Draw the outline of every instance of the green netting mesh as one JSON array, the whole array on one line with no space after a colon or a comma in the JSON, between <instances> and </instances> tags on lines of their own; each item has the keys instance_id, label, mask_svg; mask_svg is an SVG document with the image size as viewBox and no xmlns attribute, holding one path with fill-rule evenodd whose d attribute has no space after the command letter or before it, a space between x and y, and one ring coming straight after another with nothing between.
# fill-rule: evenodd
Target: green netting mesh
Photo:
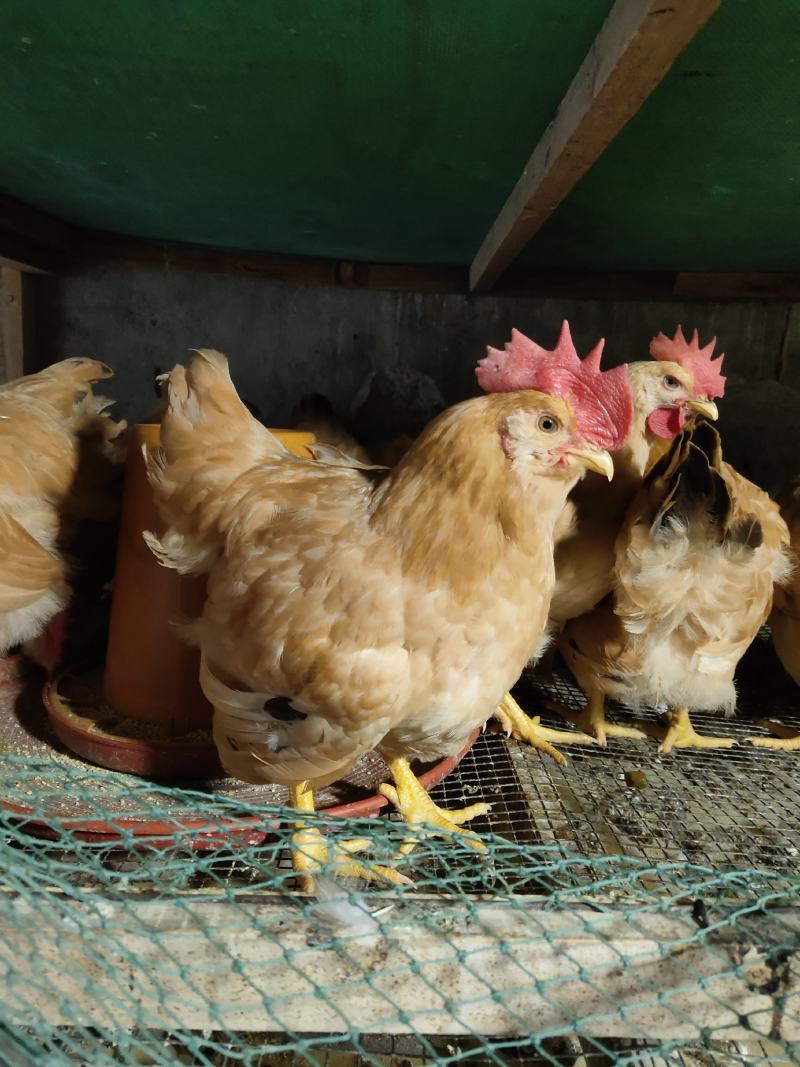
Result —
<instances>
[{"instance_id":1,"label":"green netting mesh","mask_svg":"<svg viewBox=\"0 0 800 1067\"><path fill-rule=\"evenodd\" d=\"M314 897L297 894L290 860L292 813L131 780L124 822L104 810L101 773L9 757L4 765L0 913L0 1063L15 1065L187 1063L221 1065L469 1062L478 1063L759 1063L800 1062L800 880L757 869L722 871L681 863L653 865L621 856L587 857L487 836L482 855L455 841L426 839L402 865L412 884L397 889L344 881L323 870ZM384 818L346 822L318 816L314 821L330 841L369 836L375 862L391 863L404 827ZM64 789L98 814L92 830L52 817L47 793ZM140 833L153 818L164 823L164 797L169 799L169 833Z\"/></svg>"}]
</instances>

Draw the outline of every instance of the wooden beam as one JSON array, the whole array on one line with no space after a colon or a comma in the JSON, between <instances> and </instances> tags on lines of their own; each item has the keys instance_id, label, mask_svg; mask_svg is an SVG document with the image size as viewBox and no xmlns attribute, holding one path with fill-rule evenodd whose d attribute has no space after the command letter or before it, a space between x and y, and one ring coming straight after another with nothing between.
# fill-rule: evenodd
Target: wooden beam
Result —
<instances>
[{"instance_id":1,"label":"wooden beam","mask_svg":"<svg viewBox=\"0 0 800 1067\"><path fill-rule=\"evenodd\" d=\"M682 272L677 274L674 286L674 294L677 299L706 300L784 300L791 303L800 300L800 274L781 272Z\"/></svg>"},{"instance_id":2,"label":"wooden beam","mask_svg":"<svg viewBox=\"0 0 800 1067\"><path fill-rule=\"evenodd\" d=\"M0 269L0 380L7 382L28 373L33 368L33 320L32 295L33 279L22 271L3 265Z\"/></svg>"},{"instance_id":3,"label":"wooden beam","mask_svg":"<svg viewBox=\"0 0 800 1067\"><path fill-rule=\"evenodd\" d=\"M69 225L37 209L7 196L0 196L0 263L23 271L35 273L52 273L63 269L74 232Z\"/></svg>"},{"instance_id":4,"label":"wooden beam","mask_svg":"<svg viewBox=\"0 0 800 1067\"><path fill-rule=\"evenodd\" d=\"M165 269L253 277L295 284L422 292L465 292L467 287L467 271L465 267L393 264L345 261L329 258L218 248L174 242L143 240L95 231L85 231L79 234L70 257L71 266L89 268L116 261Z\"/></svg>"},{"instance_id":5,"label":"wooden beam","mask_svg":"<svg viewBox=\"0 0 800 1067\"><path fill-rule=\"evenodd\" d=\"M512 1035L580 1027L581 1035L691 1041L710 1035L722 1041L772 1036L786 1042L800 1041L800 1005L795 954L772 960L761 947L777 914L788 943L800 935L797 909L749 916L752 932L763 922L766 936L752 943L736 925L722 925L700 938L690 908L672 904L669 910L549 909L541 897L515 898L514 905L481 903L467 909L459 900L406 897L403 909L389 911L374 933L357 935L316 925L296 907L278 898L203 899L183 892L172 899L110 898L87 892L85 900L56 893L17 898L0 921L0 991L6 1019L20 1026L37 1019L50 1025L127 1027L262 1032L340 1033L345 1032Z\"/></svg>"},{"instance_id":6,"label":"wooden beam","mask_svg":"<svg viewBox=\"0 0 800 1067\"><path fill-rule=\"evenodd\" d=\"M617 0L614 5L550 123L533 152L521 176L483 242L470 268L470 289L489 290L496 281L657 86L681 52L720 5L721 0Z\"/></svg>"},{"instance_id":7,"label":"wooden beam","mask_svg":"<svg viewBox=\"0 0 800 1067\"><path fill-rule=\"evenodd\" d=\"M117 264L260 279L304 286L324 286L383 291L452 294L465 294L468 290L467 268L432 264L399 264L350 261L255 251L241 251L198 245L134 238L96 231L78 231L69 250L69 270L107 269ZM502 284L493 295L510 297L648 301L679 301L740 300L775 301L800 300L800 273L690 272L557 270L534 271L513 266L503 275Z\"/></svg>"}]
</instances>

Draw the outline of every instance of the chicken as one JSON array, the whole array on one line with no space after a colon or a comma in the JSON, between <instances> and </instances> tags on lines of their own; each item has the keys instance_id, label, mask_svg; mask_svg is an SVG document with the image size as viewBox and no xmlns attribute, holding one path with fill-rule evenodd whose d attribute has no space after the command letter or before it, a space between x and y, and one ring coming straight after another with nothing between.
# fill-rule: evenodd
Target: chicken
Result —
<instances>
[{"instance_id":1,"label":"chicken","mask_svg":"<svg viewBox=\"0 0 800 1067\"><path fill-rule=\"evenodd\" d=\"M336 448L347 456L369 466L372 462L367 452L337 418L328 398L320 394L308 394L301 398L295 413L293 424L295 429L314 433L317 442Z\"/></svg>"},{"instance_id":2,"label":"chicken","mask_svg":"<svg viewBox=\"0 0 800 1067\"><path fill-rule=\"evenodd\" d=\"M365 448L356 441L336 418L331 405L325 397L314 394L301 400L299 407L300 417L296 417L295 426L314 433L317 439L315 444L308 446L315 458L330 463L340 463L349 456L354 458L350 465L368 470L386 469L397 464L413 442L412 438L403 435L376 447L382 459L390 460L386 467L369 464L370 457ZM494 713L507 735L513 732L518 737L524 736L528 743L538 748L560 762L564 759L554 745L591 743L593 739L584 733L553 730L541 725L540 717L529 718L520 708L508 693ZM559 523L554 534L556 543L559 538Z\"/></svg>"},{"instance_id":3,"label":"chicken","mask_svg":"<svg viewBox=\"0 0 800 1067\"><path fill-rule=\"evenodd\" d=\"M689 710L719 710L732 715L737 700L733 679L736 666L770 611L774 584L785 576L788 565L788 531L777 507L766 494L723 461L718 434L707 421L701 419L681 431L666 454L653 465L635 497L619 535L616 548L615 591L599 608L565 626L559 644L560 651L588 698L589 706L601 710L606 696L632 707L666 705L669 727L640 726L661 739L660 751L667 755L674 747L721 748L733 745L731 738L701 736L693 731Z\"/></svg>"},{"instance_id":4,"label":"chicken","mask_svg":"<svg viewBox=\"0 0 800 1067\"><path fill-rule=\"evenodd\" d=\"M796 683L800 686L800 570L797 566L796 554L800 548L800 477L778 499L782 515L788 527L795 566L785 583L775 585L773 607L769 620L774 647L785 670ZM747 740L759 747L796 751L800 750L800 732L776 722L765 719L758 723L778 736L769 738L753 737Z\"/></svg>"},{"instance_id":5,"label":"chicken","mask_svg":"<svg viewBox=\"0 0 800 1067\"><path fill-rule=\"evenodd\" d=\"M21 643L33 659L42 660L40 639L49 621L65 607L70 598L70 567L64 554L80 521L107 518L115 503L109 491L112 472L122 460L121 434L126 424L114 422L104 411L110 402L94 394L91 383L112 376L110 369L96 360L70 359L0 387L0 459L4 473L0 494L0 654Z\"/></svg>"},{"instance_id":6,"label":"chicken","mask_svg":"<svg viewBox=\"0 0 800 1067\"><path fill-rule=\"evenodd\" d=\"M613 454L615 475L611 486L591 473L574 487L556 532L556 584L549 612L549 629L557 635L568 620L586 614L612 590L616 539L626 512L644 476L651 450L662 440L671 440L685 424L688 412L700 412L716 420L717 410L712 398L723 396L725 379L720 374L723 356L712 359L715 339L701 349L696 330L688 343L679 326L672 341L660 333L651 343L650 351L656 362L637 361L617 370L629 378L632 411L625 413L619 424L630 428ZM503 353L490 348L477 373L480 386L488 392L525 388L540 360L557 358L563 350L575 350L565 321L556 348L551 354L515 330ZM558 735L562 743L582 743L594 740L605 747L607 736L642 737L640 730L607 722L594 704L577 714L552 702L549 706L586 733ZM538 741L539 718L529 719L509 693L498 712L507 733L546 750ZM599 359L605 342L599 341L588 358ZM559 762L565 762L561 753L550 751Z\"/></svg>"},{"instance_id":7,"label":"chicken","mask_svg":"<svg viewBox=\"0 0 800 1067\"><path fill-rule=\"evenodd\" d=\"M606 408L619 380L595 367L571 367L556 385L563 397L534 392L476 397L447 410L428 426L392 472L371 471L292 457L241 405L222 354L204 349L169 376L169 406L162 425L162 449L148 457L150 476L168 531L146 539L161 562L184 573L208 572L208 596L202 616L186 628L201 650L201 684L214 709L214 737L227 772L249 781L287 784L295 807L311 809L314 788L342 777L361 755L377 747L386 760L395 783L381 788L419 835L423 824L443 833L469 833L460 825L487 809L484 803L449 812L434 805L410 769L408 760L432 760L458 753L471 731L486 720L542 640L553 581L553 529L569 491L586 467L610 472L610 455L599 446L617 433ZM307 876L326 855L325 842L307 827L294 863ZM349 852L333 857L342 873L369 874L350 854L364 844L357 841ZM594 385L571 401L572 387Z\"/></svg>"}]
</instances>

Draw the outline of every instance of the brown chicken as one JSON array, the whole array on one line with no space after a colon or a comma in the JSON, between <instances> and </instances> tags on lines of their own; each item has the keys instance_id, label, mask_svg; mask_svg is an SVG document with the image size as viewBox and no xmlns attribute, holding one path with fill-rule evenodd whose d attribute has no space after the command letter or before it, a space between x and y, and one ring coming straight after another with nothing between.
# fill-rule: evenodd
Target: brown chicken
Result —
<instances>
[{"instance_id":1,"label":"brown chicken","mask_svg":"<svg viewBox=\"0 0 800 1067\"><path fill-rule=\"evenodd\" d=\"M600 712L607 696L629 707L666 706L669 727L640 726L663 740L659 750L664 754L681 747L720 748L732 746L731 738L700 736L693 731L689 710L718 710L732 715L736 700L733 672L771 609L774 583L786 576L788 531L776 505L760 490L723 461L718 433L703 419L679 433L668 452L653 465L631 506L616 545L615 593L601 607L566 625L559 643L559 650L593 706Z\"/></svg>"},{"instance_id":2,"label":"brown chicken","mask_svg":"<svg viewBox=\"0 0 800 1067\"><path fill-rule=\"evenodd\" d=\"M778 499L782 515L788 526L793 556L794 570L786 582L775 586L773 609L769 619L774 647L785 670L796 683L800 686L800 569L797 565L797 554L800 549L800 477ZM777 722L764 719L758 724L779 736L770 738L754 737L748 738L755 746L792 751L800 751L800 732Z\"/></svg>"},{"instance_id":3,"label":"brown chicken","mask_svg":"<svg viewBox=\"0 0 800 1067\"><path fill-rule=\"evenodd\" d=\"M314 433L318 443L334 447L345 455L364 464L371 465L372 461L366 450L346 428L337 417L329 399L321 394L306 394L302 397L294 414L293 425L295 429Z\"/></svg>"},{"instance_id":4,"label":"brown chicken","mask_svg":"<svg viewBox=\"0 0 800 1067\"><path fill-rule=\"evenodd\" d=\"M392 472L372 472L292 457L243 407L231 382L224 356L203 350L169 376L169 407L162 424L162 450L150 456L150 474L168 531L148 541L161 562L184 573L208 571L208 598L202 615L187 630L202 652L201 683L214 708L214 735L226 771L243 779L289 784L294 806L310 809L313 787L338 779L365 753L376 747L386 758L395 783L381 787L409 823L451 833L488 806L479 803L460 811L442 811L431 800L410 769L408 760L433 760L459 752L470 732L486 720L542 640L553 581L553 529L570 489L586 467L610 472L610 456L598 446L616 433L605 407L619 383L596 368L582 368L595 387L576 402L539 392L482 396L452 407L430 423ZM312 871L326 854L323 839L306 831L295 858L297 869ZM566 397L578 375L573 367L558 385ZM335 859L346 873L366 872L341 854Z\"/></svg>"},{"instance_id":5,"label":"brown chicken","mask_svg":"<svg viewBox=\"0 0 800 1067\"><path fill-rule=\"evenodd\" d=\"M94 394L90 383L113 376L109 367L90 359L70 359L0 387L0 460L4 474L0 494L0 654L21 643L30 656L42 661L39 639L49 621L65 607L70 598L69 565L64 554L77 523L86 519L104 519L112 512L115 502L109 491L112 474L122 460L124 422L114 422L104 411L111 402Z\"/></svg>"},{"instance_id":6,"label":"brown chicken","mask_svg":"<svg viewBox=\"0 0 800 1067\"><path fill-rule=\"evenodd\" d=\"M613 453L615 473L612 485L590 473L572 491L556 532L556 583L549 613L549 631L557 635L568 620L586 614L612 590L616 539L628 508L642 481L651 451L663 441L671 441L685 424L688 412L699 412L716 420L717 410L712 398L723 396L725 379L720 374L723 356L712 359L715 339L701 349L696 330L688 343L679 326L672 341L661 333L651 342L650 351L656 362L640 361L616 369L618 374L628 374L633 411L619 422L630 430ZM563 755L541 743L542 738L563 743L585 743L594 740L605 747L607 736L643 737L638 729L607 722L594 704L576 714L557 704L549 705L585 733L545 732L539 724L539 717L529 718L509 694L504 700L498 713L507 733L547 751L562 763ZM567 321L563 323L556 349L551 354L515 330L503 353L491 349L478 370L478 382L486 392L525 388L539 362L573 348ZM599 359L605 342L599 341L588 358Z\"/></svg>"}]
</instances>

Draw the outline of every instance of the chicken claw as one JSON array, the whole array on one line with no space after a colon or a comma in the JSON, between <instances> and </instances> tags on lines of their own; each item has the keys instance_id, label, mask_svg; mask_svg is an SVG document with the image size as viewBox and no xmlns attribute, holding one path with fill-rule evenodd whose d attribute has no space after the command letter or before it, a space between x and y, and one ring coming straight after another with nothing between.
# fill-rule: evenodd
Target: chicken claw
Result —
<instances>
[{"instance_id":1,"label":"chicken claw","mask_svg":"<svg viewBox=\"0 0 800 1067\"><path fill-rule=\"evenodd\" d=\"M689 713L685 707L668 712L668 725L664 726L639 720L636 725L648 735L661 740L658 752L663 755L669 754L673 748L717 749L734 747L735 739L716 736L709 736L697 734L690 720Z\"/></svg>"},{"instance_id":2,"label":"chicken claw","mask_svg":"<svg viewBox=\"0 0 800 1067\"><path fill-rule=\"evenodd\" d=\"M584 708L579 713L556 702L548 701L547 706L590 736L589 740L594 740L603 748L607 747L607 737L618 737L642 740L647 736L642 730L635 727L625 726L609 722L605 716L605 700L601 691L592 691Z\"/></svg>"},{"instance_id":3,"label":"chicken claw","mask_svg":"<svg viewBox=\"0 0 800 1067\"><path fill-rule=\"evenodd\" d=\"M548 755L561 765L567 764L566 757L554 746L553 742L564 744L594 744L594 739L586 734L569 731L559 731L540 725L540 716L528 716L509 692L495 709L494 716L502 725L506 735L527 743Z\"/></svg>"},{"instance_id":4,"label":"chicken claw","mask_svg":"<svg viewBox=\"0 0 800 1067\"><path fill-rule=\"evenodd\" d=\"M410 884L411 880L393 869L375 865L362 865L352 859L352 854L366 850L372 845L368 838L350 840L336 843L331 847L317 828L298 821L295 825L296 831L292 836L292 866L299 877L301 891L310 894L314 892L313 875L325 865L330 874L339 877L348 877L387 882L391 884ZM313 791L304 783L290 787L290 803L296 810L314 812Z\"/></svg>"},{"instance_id":5,"label":"chicken claw","mask_svg":"<svg viewBox=\"0 0 800 1067\"><path fill-rule=\"evenodd\" d=\"M412 771L407 760L402 758L388 760L388 765L394 779L395 785L384 784L379 787L379 792L390 800L410 826L411 834L405 839L398 852L398 857L408 855L419 841L429 836L463 835L470 847L481 852L486 849L475 832L462 828L461 824L488 812L492 806L486 803L477 803L458 810L441 809L431 798Z\"/></svg>"},{"instance_id":6,"label":"chicken claw","mask_svg":"<svg viewBox=\"0 0 800 1067\"><path fill-rule=\"evenodd\" d=\"M746 738L753 746L787 751L800 751L800 732L795 728L789 727L781 723L766 719L758 720L758 725L776 735L768 738L753 736Z\"/></svg>"}]
</instances>

